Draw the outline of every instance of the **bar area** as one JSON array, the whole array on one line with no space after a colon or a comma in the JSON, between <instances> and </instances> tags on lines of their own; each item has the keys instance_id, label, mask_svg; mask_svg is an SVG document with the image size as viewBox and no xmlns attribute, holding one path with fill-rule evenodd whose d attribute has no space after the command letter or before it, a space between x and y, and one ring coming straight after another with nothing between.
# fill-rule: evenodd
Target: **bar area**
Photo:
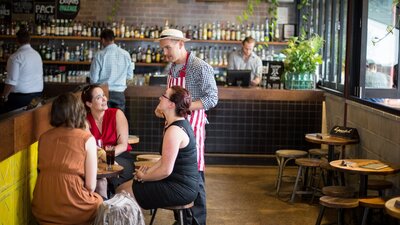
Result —
<instances>
[{"instance_id":1,"label":"bar area","mask_svg":"<svg viewBox=\"0 0 400 225\"><path fill-rule=\"evenodd\" d=\"M113 218L124 224L257 224L268 225L305 224L400 225L400 83L398 78L400 55L399 47L398 8L400 1L384 0L357 1L281 0L255 1L221 0L115 0L111 1L85 0L61 1L3 0L0 4L0 224L100 224ZM186 107L185 102L178 104L178 93L185 99L185 88L191 96L191 106L202 105L181 123L178 107ZM191 121L204 108L204 135ZM29 104L11 109L9 102L35 95ZM208 102L215 84L216 106ZM26 30L30 41L21 42L21 30ZM125 96L124 110L117 104L121 96ZM127 209L131 215L122 216L115 211ZM24 53L27 43L35 55ZM238 69L234 55L244 61ZM65 176L75 178L56 185ZM123 71L122 79L114 79L118 71ZM81 196L70 197L76 187ZM45 199L39 199L41 191L49 194ZM163 182L177 182L177 186L167 186ZM197 158L195 177L192 171ZM36 79L38 67L42 76ZM113 34L110 40L107 35L108 30ZM176 195L186 199L178 202ZM203 141L204 153L199 150ZM41 64L32 63L41 58Z\"/></svg>"}]
</instances>

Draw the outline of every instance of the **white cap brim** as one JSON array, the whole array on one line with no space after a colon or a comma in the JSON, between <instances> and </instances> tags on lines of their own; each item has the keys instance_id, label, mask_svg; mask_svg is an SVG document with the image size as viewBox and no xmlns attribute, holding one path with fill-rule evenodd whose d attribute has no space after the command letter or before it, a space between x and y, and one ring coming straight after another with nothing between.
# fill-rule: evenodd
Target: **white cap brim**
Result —
<instances>
[{"instance_id":1,"label":"white cap brim","mask_svg":"<svg viewBox=\"0 0 400 225\"><path fill-rule=\"evenodd\" d=\"M169 39L172 40L176 40L186 42L191 40L187 38L183 38L172 36L165 36L157 39L155 39L155 42L161 42L159 41Z\"/></svg>"}]
</instances>

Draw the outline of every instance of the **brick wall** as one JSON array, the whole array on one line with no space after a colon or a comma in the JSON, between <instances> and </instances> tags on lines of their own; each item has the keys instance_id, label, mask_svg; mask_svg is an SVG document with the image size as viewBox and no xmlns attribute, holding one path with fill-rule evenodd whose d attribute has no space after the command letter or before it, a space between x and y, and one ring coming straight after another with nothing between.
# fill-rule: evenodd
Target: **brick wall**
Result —
<instances>
[{"instance_id":1,"label":"brick wall","mask_svg":"<svg viewBox=\"0 0 400 225\"><path fill-rule=\"evenodd\" d=\"M125 19L128 25L136 25L142 22L148 25L163 25L167 18L171 24L178 25L199 24L201 22L229 21L237 23L236 16L241 14L246 7L247 1L211 2L196 2L196 0L120 0L120 7L115 17L115 20ZM76 19L84 21L90 20L105 21L112 11L112 5L115 0L111 1L97 0L83 0L81 3L81 9ZM259 6L255 7L254 15L250 17L249 22L263 23L268 14L268 6L266 2L262 2ZM289 7L289 16L289 23L295 23L295 7L293 3L281 3L280 6L285 7Z\"/></svg>"}]
</instances>

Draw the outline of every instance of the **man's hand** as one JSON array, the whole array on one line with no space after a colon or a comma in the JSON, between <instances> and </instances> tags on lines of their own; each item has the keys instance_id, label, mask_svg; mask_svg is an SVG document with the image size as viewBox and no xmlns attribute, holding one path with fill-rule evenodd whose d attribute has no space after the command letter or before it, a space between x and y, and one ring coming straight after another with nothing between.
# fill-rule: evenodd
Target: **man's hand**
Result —
<instances>
[{"instance_id":1,"label":"man's hand","mask_svg":"<svg viewBox=\"0 0 400 225\"><path fill-rule=\"evenodd\" d=\"M157 107L154 112L155 112L155 115L159 118L165 118L164 114L162 112L158 107L157 105Z\"/></svg>"}]
</instances>

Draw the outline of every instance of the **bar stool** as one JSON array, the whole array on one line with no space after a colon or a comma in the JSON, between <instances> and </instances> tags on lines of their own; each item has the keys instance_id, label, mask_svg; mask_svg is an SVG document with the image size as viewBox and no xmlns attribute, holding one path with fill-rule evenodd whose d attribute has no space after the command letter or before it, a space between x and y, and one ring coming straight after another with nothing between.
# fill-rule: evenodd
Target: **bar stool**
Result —
<instances>
[{"instance_id":1,"label":"bar stool","mask_svg":"<svg viewBox=\"0 0 400 225\"><path fill-rule=\"evenodd\" d=\"M384 193L387 189L391 189L393 187L393 183L391 181L383 180L373 179L369 179L368 182L367 189L370 190L378 191L378 196L381 197L385 196L385 193Z\"/></svg>"},{"instance_id":2,"label":"bar stool","mask_svg":"<svg viewBox=\"0 0 400 225\"><path fill-rule=\"evenodd\" d=\"M363 207L364 207L364 211L361 225L366 225L366 223L368 215L370 209L384 209L385 207L385 205L386 199L385 199L381 197L375 197L371 198L363 198L359 199L359 205Z\"/></svg>"},{"instance_id":3,"label":"bar stool","mask_svg":"<svg viewBox=\"0 0 400 225\"><path fill-rule=\"evenodd\" d=\"M139 143L140 140L138 136L134 135L129 135L128 138L128 144L132 145L130 144L135 144Z\"/></svg>"},{"instance_id":4,"label":"bar stool","mask_svg":"<svg viewBox=\"0 0 400 225\"><path fill-rule=\"evenodd\" d=\"M345 198L349 198L354 197L355 193L355 189L353 187L345 186L327 186L322 188L322 194L326 196L336 197Z\"/></svg>"},{"instance_id":5,"label":"bar stool","mask_svg":"<svg viewBox=\"0 0 400 225\"><path fill-rule=\"evenodd\" d=\"M163 209L172 210L178 210L179 212L180 225L182 225L186 224L186 222L183 217L183 210L188 209L189 209L194 206L194 202L191 202L191 203L184 205L179 206L163 207ZM154 221L156 213L157 213L157 208L155 208L150 223L150 225L152 225Z\"/></svg>"},{"instance_id":6,"label":"bar stool","mask_svg":"<svg viewBox=\"0 0 400 225\"><path fill-rule=\"evenodd\" d=\"M283 150L277 150L275 154L276 156L278 167L278 171L277 178L275 183L276 189L276 194L279 195L279 193L283 176L283 171L286 165L290 160L307 156L308 153L306 151L296 150L289 150L285 149Z\"/></svg>"},{"instance_id":7,"label":"bar stool","mask_svg":"<svg viewBox=\"0 0 400 225\"><path fill-rule=\"evenodd\" d=\"M293 202L296 194L311 194L314 196L315 192L318 187L314 185L313 185L315 177L319 178L320 176L321 175L317 176L316 174L316 170L320 167L320 165L323 161L324 160L313 158L299 158L295 160L295 163L299 166L297 175L292 194L290 202ZM314 190L312 191L306 191L308 190L302 191L298 191L297 189L300 178L302 176L302 172L303 168L307 169L303 177L303 185L306 190L308 186L309 187ZM307 185L307 172L308 168L311 168L310 185Z\"/></svg>"},{"instance_id":8,"label":"bar stool","mask_svg":"<svg viewBox=\"0 0 400 225\"><path fill-rule=\"evenodd\" d=\"M161 155L157 154L139 154L141 155L137 155L136 158L137 161L148 161L157 162L161 157Z\"/></svg>"},{"instance_id":9,"label":"bar stool","mask_svg":"<svg viewBox=\"0 0 400 225\"><path fill-rule=\"evenodd\" d=\"M344 223L344 216L343 209L347 209L356 208L359 206L359 201L358 199L350 198L343 198L327 196L322 196L320 199L320 204L321 206L319 214L316 223L316 225L320 225L322 220L323 215L326 207L329 208L334 208L338 210L338 225L343 225Z\"/></svg>"},{"instance_id":10,"label":"bar stool","mask_svg":"<svg viewBox=\"0 0 400 225\"><path fill-rule=\"evenodd\" d=\"M309 149L308 151L310 159L311 158L328 158L328 149L322 149L319 148L315 149ZM334 153L336 159L340 159L341 157L341 151L336 149L335 148Z\"/></svg>"},{"instance_id":11,"label":"bar stool","mask_svg":"<svg viewBox=\"0 0 400 225\"><path fill-rule=\"evenodd\" d=\"M326 186L328 183L327 178L325 178L325 174L329 173L328 172L328 171L332 171L333 174L331 183L334 185L344 185L339 178L339 175L337 171L332 168L332 167L326 159L326 161L324 160L320 165L322 171L321 173L321 177L323 181L324 186Z\"/></svg>"}]
</instances>

